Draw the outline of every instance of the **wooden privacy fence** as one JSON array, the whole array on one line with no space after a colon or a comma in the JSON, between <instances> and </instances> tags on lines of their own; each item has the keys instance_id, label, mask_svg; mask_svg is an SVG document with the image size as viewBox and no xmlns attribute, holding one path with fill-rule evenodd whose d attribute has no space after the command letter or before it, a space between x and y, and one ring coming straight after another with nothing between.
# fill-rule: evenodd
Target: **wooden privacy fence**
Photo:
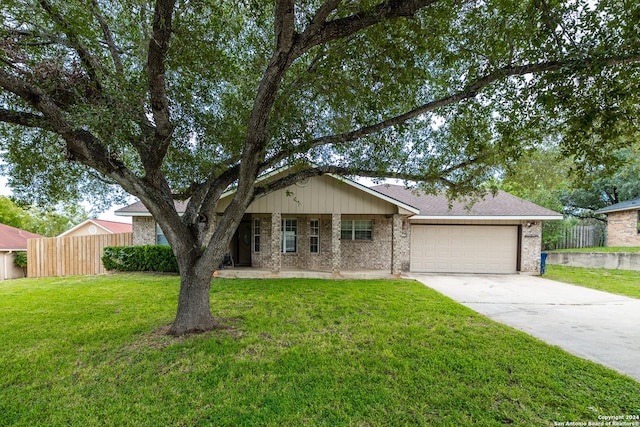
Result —
<instances>
[{"instance_id":1,"label":"wooden privacy fence","mask_svg":"<svg viewBox=\"0 0 640 427\"><path fill-rule=\"evenodd\" d=\"M102 263L102 254L104 246L132 246L132 233L120 233L118 234L110 234L32 239L27 240L27 277L41 277L102 274L107 272Z\"/></svg>"},{"instance_id":2,"label":"wooden privacy fence","mask_svg":"<svg viewBox=\"0 0 640 427\"><path fill-rule=\"evenodd\" d=\"M604 246L605 237L601 228L593 226L576 226L565 230L563 237L554 248L557 249L586 248L600 246Z\"/></svg>"}]
</instances>

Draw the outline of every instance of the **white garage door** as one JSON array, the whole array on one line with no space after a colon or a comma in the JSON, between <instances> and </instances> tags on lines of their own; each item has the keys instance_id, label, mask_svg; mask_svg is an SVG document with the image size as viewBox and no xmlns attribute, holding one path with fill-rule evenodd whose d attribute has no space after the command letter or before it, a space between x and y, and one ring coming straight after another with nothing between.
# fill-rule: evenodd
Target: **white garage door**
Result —
<instances>
[{"instance_id":1,"label":"white garage door","mask_svg":"<svg viewBox=\"0 0 640 427\"><path fill-rule=\"evenodd\" d=\"M517 226L472 226L432 225L411 225L411 249L410 270L414 272L485 273L512 273L517 271L517 255L518 249Z\"/></svg>"}]
</instances>

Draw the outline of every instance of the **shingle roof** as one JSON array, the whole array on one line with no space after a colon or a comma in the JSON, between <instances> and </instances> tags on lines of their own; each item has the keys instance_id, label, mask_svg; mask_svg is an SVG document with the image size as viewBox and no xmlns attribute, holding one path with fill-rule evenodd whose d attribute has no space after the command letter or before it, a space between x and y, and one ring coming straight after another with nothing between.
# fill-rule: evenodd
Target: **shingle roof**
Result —
<instances>
[{"instance_id":1,"label":"shingle roof","mask_svg":"<svg viewBox=\"0 0 640 427\"><path fill-rule=\"evenodd\" d=\"M93 219L89 221L97 224L114 233L123 233L132 231L132 223L127 223L105 220L97 219Z\"/></svg>"},{"instance_id":2,"label":"shingle roof","mask_svg":"<svg viewBox=\"0 0 640 427\"><path fill-rule=\"evenodd\" d=\"M640 198L639 198L623 202L622 202L606 207L600 209L595 211L595 213L602 214L613 212L628 210L640 210Z\"/></svg>"},{"instance_id":3,"label":"shingle roof","mask_svg":"<svg viewBox=\"0 0 640 427\"><path fill-rule=\"evenodd\" d=\"M36 238L43 238L43 236L23 230L4 224L0 224L0 250L6 251L11 250L27 250L27 239Z\"/></svg>"},{"instance_id":4,"label":"shingle roof","mask_svg":"<svg viewBox=\"0 0 640 427\"><path fill-rule=\"evenodd\" d=\"M432 217L520 217L524 219L541 219L545 217L552 219L561 219L561 214L517 197L503 191L498 191L495 196L489 193L482 199L470 206L465 201L455 200L451 202L451 208L448 207L450 203L446 195L442 194L435 195L419 193L399 185L380 185L371 188L376 191L415 207L420 210L419 216Z\"/></svg>"},{"instance_id":5,"label":"shingle roof","mask_svg":"<svg viewBox=\"0 0 640 427\"><path fill-rule=\"evenodd\" d=\"M399 185L380 185L369 188L374 192L420 211L418 216L437 217L497 217L515 217L523 219L562 219L561 214L501 191L494 196L490 193L484 198L469 207L465 201L453 201L449 210L449 201L445 195L433 195L418 193ZM115 211L116 215L129 216L149 216L149 211L140 201ZM184 212L188 201L175 202L176 209L179 213Z\"/></svg>"},{"instance_id":6,"label":"shingle roof","mask_svg":"<svg viewBox=\"0 0 640 427\"><path fill-rule=\"evenodd\" d=\"M148 216L149 212L142 202L139 201L124 207L115 211L115 215L128 216L134 216L141 215ZM186 201L175 201L174 203L178 213L184 213L188 202Z\"/></svg>"}]
</instances>

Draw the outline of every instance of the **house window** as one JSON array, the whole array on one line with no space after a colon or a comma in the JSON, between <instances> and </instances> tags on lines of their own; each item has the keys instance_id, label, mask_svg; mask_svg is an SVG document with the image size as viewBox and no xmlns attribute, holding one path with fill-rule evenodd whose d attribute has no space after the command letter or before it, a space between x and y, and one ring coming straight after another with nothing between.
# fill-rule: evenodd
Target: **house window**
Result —
<instances>
[{"instance_id":1,"label":"house window","mask_svg":"<svg viewBox=\"0 0 640 427\"><path fill-rule=\"evenodd\" d=\"M309 231L310 239L310 253L319 253L319 220L315 219L310 220L310 227Z\"/></svg>"},{"instance_id":2,"label":"house window","mask_svg":"<svg viewBox=\"0 0 640 427\"><path fill-rule=\"evenodd\" d=\"M297 252L297 219L282 219L282 232L281 236L282 250L283 253L293 253Z\"/></svg>"},{"instance_id":3,"label":"house window","mask_svg":"<svg viewBox=\"0 0 640 427\"><path fill-rule=\"evenodd\" d=\"M259 219L254 219L253 230L253 236L254 252L260 252L260 247L261 225L261 220Z\"/></svg>"},{"instance_id":4,"label":"house window","mask_svg":"<svg viewBox=\"0 0 640 427\"><path fill-rule=\"evenodd\" d=\"M156 224L156 244L161 245L169 245L168 241L165 236L163 231L157 223Z\"/></svg>"},{"instance_id":5,"label":"house window","mask_svg":"<svg viewBox=\"0 0 640 427\"><path fill-rule=\"evenodd\" d=\"M636 225L637 233L640 234L640 210L638 210L637 213L637 223Z\"/></svg>"},{"instance_id":6,"label":"house window","mask_svg":"<svg viewBox=\"0 0 640 427\"><path fill-rule=\"evenodd\" d=\"M372 240L372 236L373 220L342 220L341 223L341 240Z\"/></svg>"}]
</instances>

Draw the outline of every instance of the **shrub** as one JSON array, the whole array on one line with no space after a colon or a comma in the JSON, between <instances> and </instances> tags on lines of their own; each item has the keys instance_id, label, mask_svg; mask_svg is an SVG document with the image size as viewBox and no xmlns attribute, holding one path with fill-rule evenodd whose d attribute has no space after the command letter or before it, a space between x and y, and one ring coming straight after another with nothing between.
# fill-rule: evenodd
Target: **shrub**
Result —
<instances>
[{"instance_id":1,"label":"shrub","mask_svg":"<svg viewBox=\"0 0 640 427\"><path fill-rule=\"evenodd\" d=\"M27 267L27 252L25 251L18 251L20 252L15 252L14 262L16 266L17 266L23 269Z\"/></svg>"},{"instance_id":2,"label":"shrub","mask_svg":"<svg viewBox=\"0 0 640 427\"><path fill-rule=\"evenodd\" d=\"M27 277L27 252L25 251L17 251L19 252L15 252L14 259L14 264L18 267L20 267L23 271L24 277Z\"/></svg>"},{"instance_id":3,"label":"shrub","mask_svg":"<svg viewBox=\"0 0 640 427\"><path fill-rule=\"evenodd\" d=\"M142 246L117 246L105 247L103 251L102 262L106 270L127 271L139 271L178 272L178 267L177 262L171 248L166 245L146 245Z\"/></svg>"}]
</instances>

